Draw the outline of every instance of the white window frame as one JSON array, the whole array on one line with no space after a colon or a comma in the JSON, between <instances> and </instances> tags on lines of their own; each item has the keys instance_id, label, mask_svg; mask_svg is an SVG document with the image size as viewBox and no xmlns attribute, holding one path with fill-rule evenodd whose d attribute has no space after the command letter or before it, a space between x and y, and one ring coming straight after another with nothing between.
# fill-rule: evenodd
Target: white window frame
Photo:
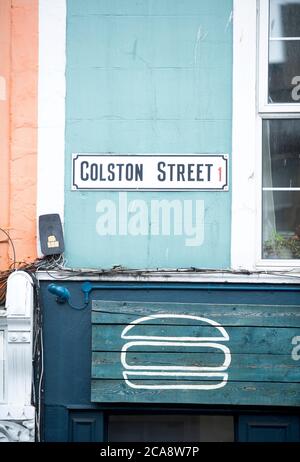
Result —
<instances>
[{"instance_id":1,"label":"white window frame","mask_svg":"<svg viewBox=\"0 0 300 462\"><path fill-rule=\"evenodd\" d=\"M268 103L268 81L269 61L268 57L269 39L269 8L270 4L269 0L259 0L259 25L258 32L259 36L258 45L258 73L257 77L258 81L258 97L259 101L258 108L258 113L257 134L260 145L258 150L259 160L258 164L259 192L259 217L260 241L257 247L257 262L258 266L272 267L276 266L280 267L285 266L300 267L300 260L294 259L270 259L262 258L261 254L262 240L262 228L263 224L262 219L262 134L262 128L263 120L282 119L291 119L300 118L300 104L296 103Z\"/></svg>"},{"instance_id":2,"label":"white window frame","mask_svg":"<svg viewBox=\"0 0 300 462\"><path fill-rule=\"evenodd\" d=\"M257 220L259 231L259 241L256 250L256 265L258 268L263 267L276 269L289 268L300 268L300 259L272 259L262 258L262 233L263 227L262 212L262 195L263 191L262 180L262 130L263 120L286 119L291 119L300 118L300 114L290 113L292 114L282 113L275 113L271 111L270 113L259 113L257 119L257 159L258 157L257 166L258 185L257 198Z\"/></svg>"},{"instance_id":3,"label":"white window frame","mask_svg":"<svg viewBox=\"0 0 300 462\"><path fill-rule=\"evenodd\" d=\"M232 227L231 260L232 268L238 270L244 269L252 271L265 269L277 271L300 269L300 260L288 259L263 259L261 254L262 242L262 125L263 119L285 118L300 118L300 104L295 103L287 104L280 104L268 103L268 70L269 0L234 0L233 73L233 114L232 173Z\"/></svg>"},{"instance_id":4,"label":"white window frame","mask_svg":"<svg viewBox=\"0 0 300 462\"><path fill-rule=\"evenodd\" d=\"M258 56L259 62L258 69L259 113L279 114L290 113L299 113L300 109L300 104L296 103L268 103L268 66L269 30L269 0L258 0L259 10L259 26L258 30L259 36L259 49Z\"/></svg>"}]
</instances>

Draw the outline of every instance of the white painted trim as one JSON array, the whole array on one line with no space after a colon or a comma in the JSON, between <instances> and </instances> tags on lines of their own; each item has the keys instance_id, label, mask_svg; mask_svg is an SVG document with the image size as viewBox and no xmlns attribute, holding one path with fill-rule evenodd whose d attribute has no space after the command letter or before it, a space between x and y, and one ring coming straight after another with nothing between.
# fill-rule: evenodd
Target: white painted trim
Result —
<instances>
[{"instance_id":1,"label":"white painted trim","mask_svg":"<svg viewBox=\"0 0 300 462\"><path fill-rule=\"evenodd\" d=\"M65 146L65 99L66 87L65 78L66 56L66 0L39 0L39 64L38 97L38 174L37 215L52 213L58 213L64 222L64 178Z\"/></svg>"},{"instance_id":2,"label":"white painted trim","mask_svg":"<svg viewBox=\"0 0 300 462\"><path fill-rule=\"evenodd\" d=\"M8 405L19 406L29 406L31 402L32 370L32 348L33 326L33 282L29 274L23 271L16 271L9 276L7 283L6 305L7 315L6 376L6 401Z\"/></svg>"},{"instance_id":3,"label":"white painted trim","mask_svg":"<svg viewBox=\"0 0 300 462\"><path fill-rule=\"evenodd\" d=\"M260 105L260 110L261 114L265 114L272 115L278 113L280 113L280 117L284 114L292 114L290 115L294 117L299 113L300 109L300 105L296 103L288 104L274 104L276 103L272 104ZM277 118L279 117L278 114L277 114Z\"/></svg>"},{"instance_id":4,"label":"white painted trim","mask_svg":"<svg viewBox=\"0 0 300 462\"><path fill-rule=\"evenodd\" d=\"M32 405L22 407L18 406L8 405L1 405L0 408L0 420L6 420L4 421L13 420L19 421L22 420L33 420L35 416L35 409Z\"/></svg>"},{"instance_id":5,"label":"white painted trim","mask_svg":"<svg viewBox=\"0 0 300 462\"><path fill-rule=\"evenodd\" d=\"M300 191L300 188L298 187L264 187L263 186L262 191Z\"/></svg>"},{"instance_id":6,"label":"white painted trim","mask_svg":"<svg viewBox=\"0 0 300 462\"><path fill-rule=\"evenodd\" d=\"M262 120L266 118L292 118L300 117L291 111L298 110L294 105L273 105L267 104L268 48L268 0L258 0L257 6L253 0L234 0L233 73L233 125L232 168L232 213L231 268L235 270L245 269L252 271L263 269L270 271L287 271L292 270L299 271L300 265L300 260L271 260L261 258L262 225ZM260 102L256 104L258 95ZM259 96L255 90L259 89ZM259 110L266 111L261 114Z\"/></svg>"},{"instance_id":7,"label":"white painted trim","mask_svg":"<svg viewBox=\"0 0 300 462\"><path fill-rule=\"evenodd\" d=\"M277 268L276 272L273 267L270 271L263 270L260 272L246 274L241 272L204 272L178 271L150 271L144 270L128 272L110 272L82 271L82 275L75 271L74 273L66 271L40 271L36 273L37 279L41 281L51 281L59 284L63 285L68 281L74 281L83 282L87 281L100 282L111 282L122 283L131 282L142 283L146 282L153 283L200 283L257 284L300 284L300 269L293 271L290 267L286 268Z\"/></svg>"},{"instance_id":8,"label":"white painted trim","mask_svg":"<svg viewBox=\"0 0 300 462\"><path fill-rule=\"evenodd\" d=\"M269 40L272 41L299 41L300 39L300 37L270 37Z\"/></svg>"},{"instance_id":9,"label":"white painted trim","mask_svg":"<svg viewBox=\"0 0 300 462\"><path fill-rule=\"evenodd\" d=\"M265 110L269 109L268 100L268 67L269 55L268 51L269 45L269 0L259 0L258 17L259 21L258 28L258 42L259 48L258 58L259 64L258 85L259 95L258 93L259 103L259 111L262 112Z\"/></svg>"},{"instance_id":10,"label":"white painted trim","mask_svg":"<svg viewBox=\"0 0 300 462\"><path fill-rule=\"evenodd\" d=\"M6 334L4 326L1 326L1 318L0 320L0 403L3 403L5 398L5 366L6 350L5 346L6 346Z\"/></svg>"},{"instance_id":11,"label":"white painted trim","mask_svg":"<svg viewBox=\"0 0 300 462\"><path fill-rule=\"evenodd\" d=\"M256 268L262 260L262 238L263 234L262 229L263 224L262 215L262 200L263 196L262 187L262 132L263 120L257 113L256 118L256 149L255 153L256 163L256 211L256 232L255 257L255 262Z\"/></svg>"},{"instance_id":12,"label":"white painted trim","mask_svg":"<svg viewBox=\"0 0 300 462\"><path fill-rule=\"evenodd\" d=\"M256 67L257 13L256 2L252 0L234 0L233 29L233 126L232 149L232 220L231 243L231 268L236 269L242 269L255 270L255 254L257 230L256 225L256 198L257 184L255 155L256 149Z\"/></svg>"},{"instance_id":13,"label":"white painted trim","mask_svg":"<svg viewBox=\"0 0 300 462\"><path fill-rule=\"evenodd\" d=\"M32 375L33 371L32 364L33 334L33 282L29 274L23 271L15 271L9 277L7 282L6 305L6 312L1 311L1 328L4 332L4 399L0 405L0 440L23 441L34 441L34 422L35 408L31 405L32 385ZM6 433L10 434L4 438ZM2 431L7 428L7 432Z\"/></svg>"}]
</instances>

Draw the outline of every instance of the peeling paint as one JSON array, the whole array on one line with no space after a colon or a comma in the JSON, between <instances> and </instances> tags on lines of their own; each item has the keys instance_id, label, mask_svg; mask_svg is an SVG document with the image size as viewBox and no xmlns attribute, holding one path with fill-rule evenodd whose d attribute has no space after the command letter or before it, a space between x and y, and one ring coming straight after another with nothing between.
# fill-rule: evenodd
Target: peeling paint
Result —
<instances>
[{"instance_id":1,"label":"peeling paint","mask_svg":"<svg viewBox=\"0 0 300 462\"><path fill-rule=\"evenodd\" d=\"M196 40L194 48L194 65L197 66L197 63L199 51L199 45L201 41L204 41L208 34L208 32L204 32L202 29L202 26L200 25L197 32Z\"/></svg>"},{"instance_id":2,"label":"peeling paint","mask_svg":"<svg viewBox=\"0 0 300 462\"><path fill-rule=\"evenodd\" d=\"M6 82L5 78L1 75L0 76L0 101L6 101Z\"/></svg>"},{"instance_id":3,"label":"peeling paint","mask_svg":"<svg viewBox=\"0 0 300 462\"><path fill-rule=\"evenodd\" d=\"M227 32L228 28L229 28L233 21L233 11L231 11L228 18L227 22L225 26L225 32Z\"/></svg>"}]
</instances>

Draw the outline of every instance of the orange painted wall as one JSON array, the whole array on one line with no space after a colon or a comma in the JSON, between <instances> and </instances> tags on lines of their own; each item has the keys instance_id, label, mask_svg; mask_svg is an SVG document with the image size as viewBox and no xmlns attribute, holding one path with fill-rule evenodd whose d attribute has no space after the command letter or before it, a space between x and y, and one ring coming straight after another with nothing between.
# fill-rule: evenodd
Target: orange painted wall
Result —
<instances>
[{"instance_id":1,"label":"orange painted wall","mask_svg":"<svg viewBox=\"0 0 300 462\"><path fill-rule=\"evenodd\" d=\"M0 74L4 79L6 87L6 95L5 100L0 101L0 115L1 119L0 144L1 167L0 186L1 195L0 204L0 226L8 231L15 245L17 261L33 261L36 257L36 198L37 146L37 98L38 76L38 0L0 0L0 51L1 61ZM0 269L6 269L13 261L11 246L3 241L0 245ZM0 240L5 239L4 233L0 233Z\"/></svg>"},{"instance_id":2,"label":"orange painted wall","mask_svg":"<svg viewBox=\"0 0 300 462\"><path fill-rule=\"evenodd\" d=\"M10 129L9 117L10 109L10 42L11 35L10 0L2 0L0 3L0 87L0 173L0 226L6 230L9 228L9 169L10 149L9 145ZM4 269L7 264L8 258L8 245L6 241L6 236L0 231L0 269Z\"/></svg>"}]
</instances>

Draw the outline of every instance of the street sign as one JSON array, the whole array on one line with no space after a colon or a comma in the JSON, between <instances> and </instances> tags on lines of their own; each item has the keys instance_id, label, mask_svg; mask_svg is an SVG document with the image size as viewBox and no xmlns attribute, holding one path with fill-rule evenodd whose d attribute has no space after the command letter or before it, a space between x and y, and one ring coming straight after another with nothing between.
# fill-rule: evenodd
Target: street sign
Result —
<instances>
[{"instance_id":1,"label":"street sign","mask_svg":"<svg viewBox=\"0 0 300 462\"><path fill-rule=\"evenodd\" d=\"M169 190L195 190L218 191L228 191L228 154L209 155L203 154L188 154L184 155L168 154L119 155L101 154L72 154L72 190Z\"/></svg>"}]
</instances>

